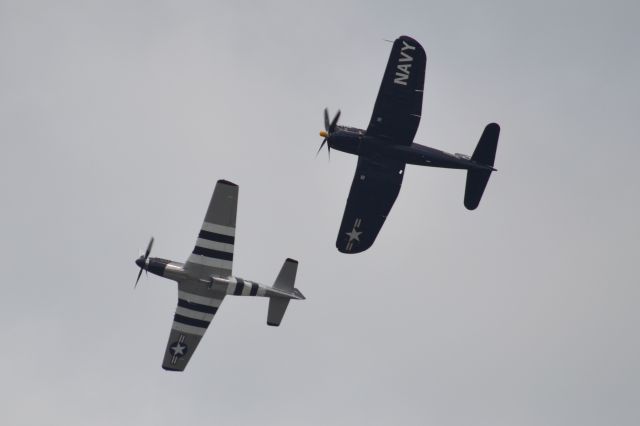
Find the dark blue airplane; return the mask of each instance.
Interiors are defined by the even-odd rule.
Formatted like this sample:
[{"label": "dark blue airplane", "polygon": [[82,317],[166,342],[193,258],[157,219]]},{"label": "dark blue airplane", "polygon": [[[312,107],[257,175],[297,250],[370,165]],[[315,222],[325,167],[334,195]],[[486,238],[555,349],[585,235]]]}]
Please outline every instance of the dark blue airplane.
[{"label": "dark blue airplane", "polygon": [[495,123],[487,124],[472,157],[461,154],[451,154],[412,142],[420,122],[422,104],[426,59],[425,51],[417,41],[407,36],[401,36],[394,42],[369,125],[366,130],[337,125],[340,110],[330,122],[327,108],[324,112],[325,130],[319,133],[323,138],[318,153],[326,143],[329,153],[331,148],[359,156],[358,162],[336,243],[338,250],[344,253],[358,253],[366,250],[373,244],[399,193],[406,164],[467,170],[464,206],[471,211],[478,206],[492,171],[497,170],[493,167],[500,130],[499,125]]}]

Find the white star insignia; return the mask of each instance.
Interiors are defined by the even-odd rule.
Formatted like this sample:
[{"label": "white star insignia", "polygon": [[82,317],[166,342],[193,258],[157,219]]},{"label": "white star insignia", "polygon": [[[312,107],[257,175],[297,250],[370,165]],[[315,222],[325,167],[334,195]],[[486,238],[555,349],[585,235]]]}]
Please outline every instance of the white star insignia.
[{"label": "white star insignia", "polygon": [[349,242],[354,241],[352,240],[359,241],[359,236],[363,233],[360,231],[356,231],[355,227],[354,227],[351,232],[345,234],[349,236]]},{"label": "white star insignia", "polygon": [[184,351],[186,348],[186,346],[182,345],[179,343],[178,343],[171,347],[172,352],[173,351],[173,356],[184,355]]}]

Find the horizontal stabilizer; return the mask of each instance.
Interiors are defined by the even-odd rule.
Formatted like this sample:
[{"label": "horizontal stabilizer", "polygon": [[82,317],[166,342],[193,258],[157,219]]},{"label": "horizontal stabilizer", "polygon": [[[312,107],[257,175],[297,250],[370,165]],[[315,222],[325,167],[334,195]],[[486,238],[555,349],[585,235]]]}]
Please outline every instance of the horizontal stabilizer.
[{"label": "horizontal stabilizer", "polygon": [[499,124],[491,123],[486,126],[473,154],[471,160],[482,165],[493,166],[494,164],[500,130]]},{"label": "horizontal stabilizer", "polygon": [[479,170],[468,170],[467,174],[464,204],[467,209],[472,210],[477,209],[491,174],[491,171]]},{"label": "horizontal stabilizer", "polygon": [[486,126],[475,150],[471,158],[471,160],[481,166],[488,166],[492,168],[488,170],[468,169],[467,174],[464,204],[467,209],[472,210],[477,209],[493,169],[500,130],[499,124],[491,123]]},{"label": "horizontal stabilizer", "polygon": [[271,295],[269,302],[267,324],[271,326],[279,326],[285,313],[291,298],[304,299],[304,296],[294,287],[297,270],[298,262],[292,259],[287,259],[284,263],[274,283],[273,288],[278,294]]},{"label": "horizontal stabilizer", "polygon": [[279,326],[285,313],[289,303],[291,299],[287,298],[275,297],[271,297],[269,301],[268,313],[267,324],[270,326]]},{"label": "horizontal stabilizer", "polygon": [[298,261],[288,258],[285,261],[274,283],[273,288],[287,292],[291,292],[294,288],[296,273],[297,273]]}]

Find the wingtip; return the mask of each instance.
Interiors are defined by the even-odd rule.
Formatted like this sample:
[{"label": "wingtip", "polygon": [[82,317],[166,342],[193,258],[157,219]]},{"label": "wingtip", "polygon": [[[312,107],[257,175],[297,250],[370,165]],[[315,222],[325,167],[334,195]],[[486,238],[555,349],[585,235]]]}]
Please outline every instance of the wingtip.
[{"label": "wingtip", "polygon": [[238,185],[234,183],[224,179],[221,179],[217,181],[218,184],[222,184],[235,187],[238,187]]},{"label": "wingtip", "polygon": [[163,365],[162,368],[166,371],[177,372],[181,372],[185,370],[183,369],[173,368],[169,367]]},{"label": "wingtip", "polygon": [[416,44],[418,47],[419,45],[421,49],[423,49],[422,45],[414,38],[410,36],[406,35],[401,35],[396,39],[399,40],[404,40],[408,42]]},{"label": "wingtip", "polygon": [[346,248],[336,245],[337,250],[342,253],[345,254],[358,254],[363,252],[367,250],[370,246],[369,247],[361,248],[352,248],[351,250],[347,250]]},{"label": "wingtip", "polygon": [[467,200],[465,199],[463,205],[464,203],[464,207],[468,210],[471,211],[476,210],[480,203],[480,200],[474,201],[476,200]]},{"label": "wingtip", "polygon": [[408,35],[401,35],[397,38],[400,39],[404,39],[408,40],[417,41],[414,38]]}]

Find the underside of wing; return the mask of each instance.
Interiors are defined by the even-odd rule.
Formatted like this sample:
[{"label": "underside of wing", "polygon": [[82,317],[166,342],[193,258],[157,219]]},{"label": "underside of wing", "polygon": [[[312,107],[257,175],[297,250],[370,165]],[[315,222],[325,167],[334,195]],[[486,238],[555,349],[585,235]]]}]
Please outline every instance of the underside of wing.
[{"label": "underside of wing", "polygon": [[221,180],[217,183],[213,194],[195,246],[185,265],[185,269],[195,276],[206,277],[213,275],[222,276],[228,276],[232,273],[238,194],[239,190],[238,186],[228,181]]},{"label": "underside of wing", "polygon": [[426,62],[426,53],[420,44],[415,40],[406,36],[401,36],[394,42],[367,131],[367,135],[387,139],[391,144],[410,145],[413,141],[419,125],[421,114]]},{"label": "underside of wing", "polygon": [[374,242],[390,211],[399,193],[403,178],[405,163],[393,162],[379,163],[360,156],[347,202],[337,239],[336,246],[341,253],[357,253],[367,250]]},{"label": "underside of wing", "polygon": [[162,365],[163,369],[173,371],[183,371],[191,358],[225,296],[225,292],[210,290],[207,285],[196,281],[184,281],[178,283],[178,302]]}]

